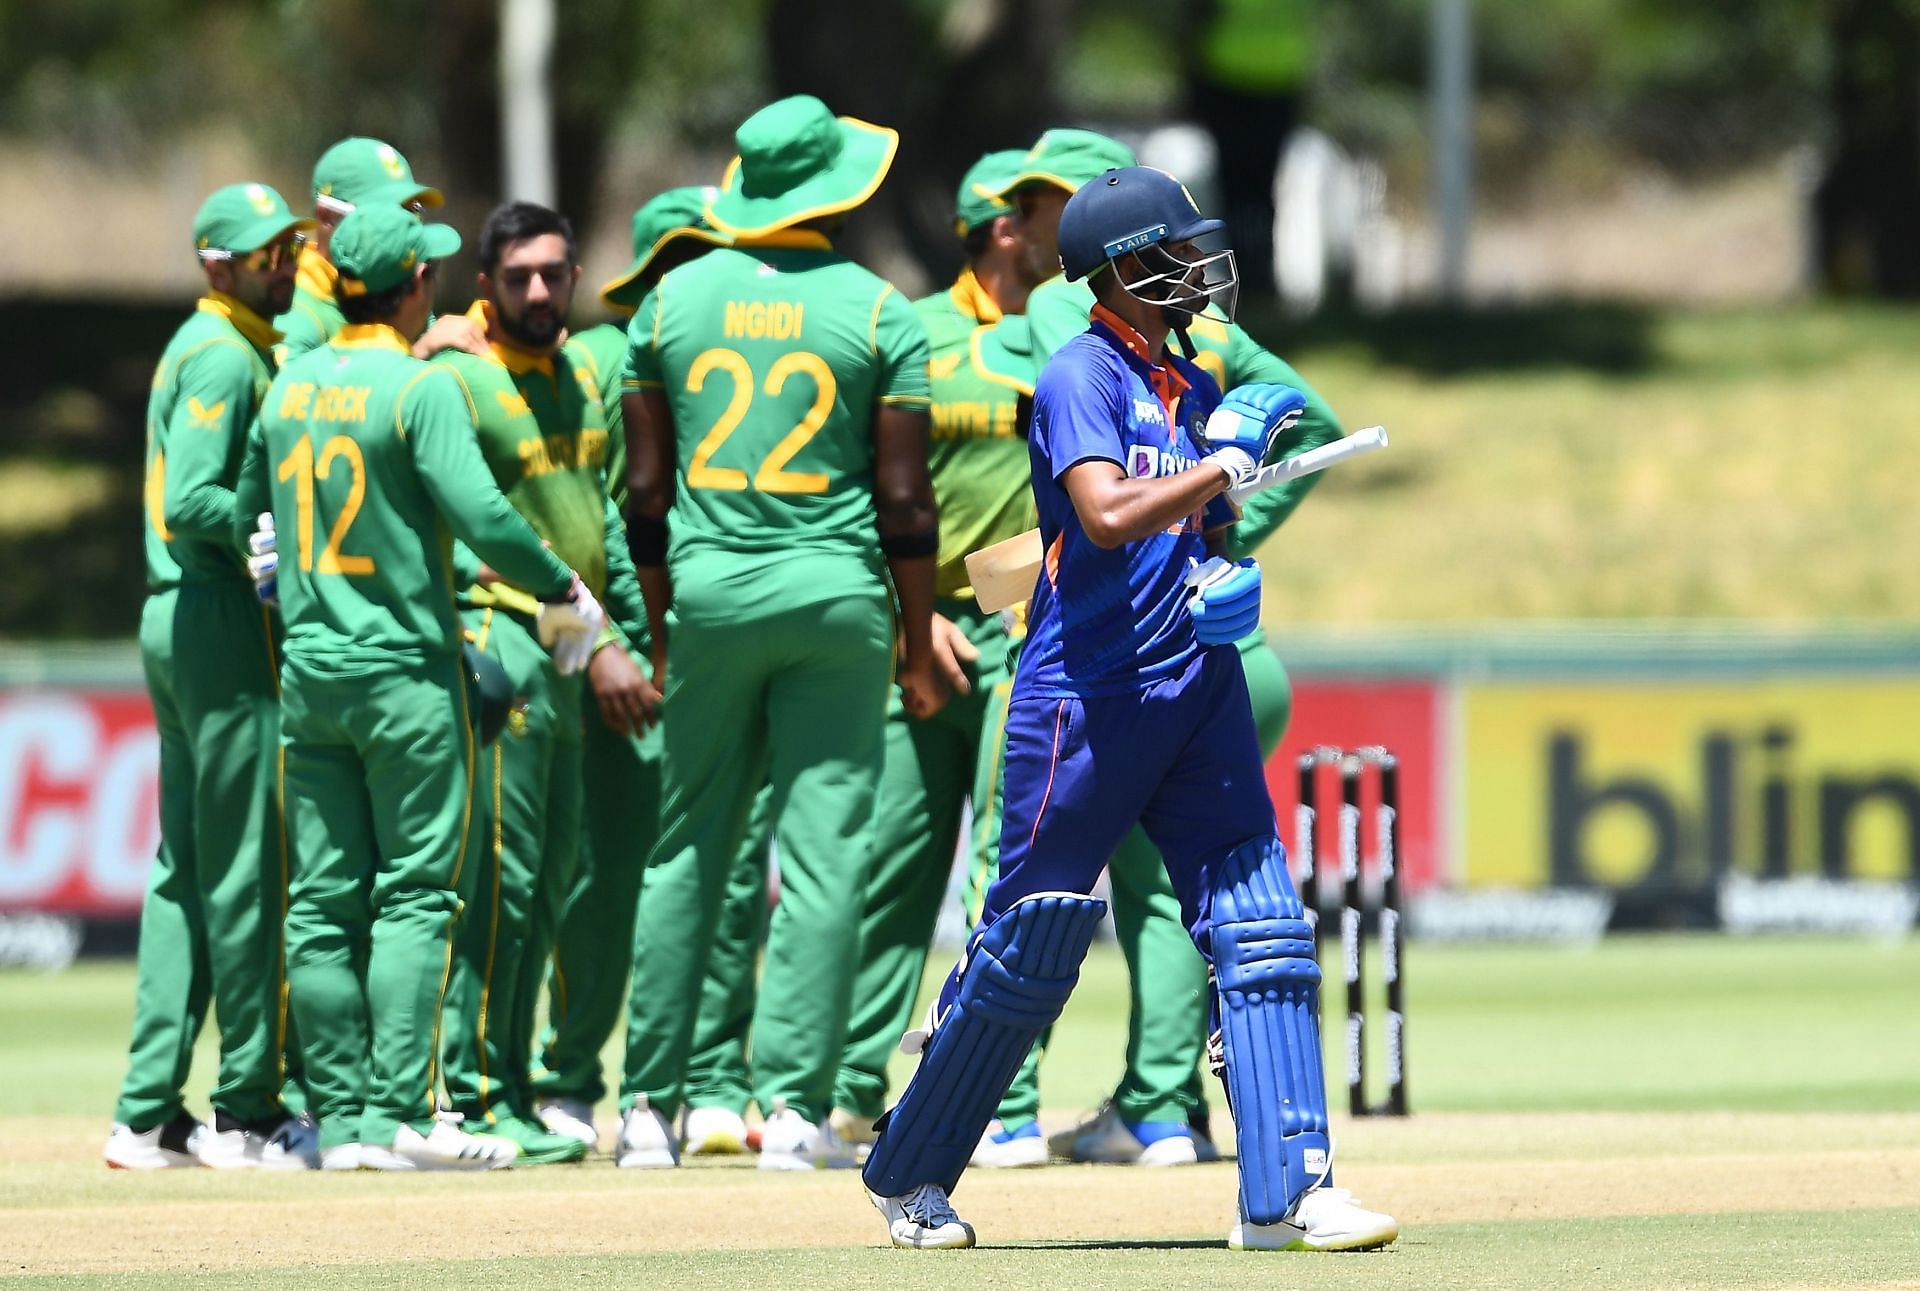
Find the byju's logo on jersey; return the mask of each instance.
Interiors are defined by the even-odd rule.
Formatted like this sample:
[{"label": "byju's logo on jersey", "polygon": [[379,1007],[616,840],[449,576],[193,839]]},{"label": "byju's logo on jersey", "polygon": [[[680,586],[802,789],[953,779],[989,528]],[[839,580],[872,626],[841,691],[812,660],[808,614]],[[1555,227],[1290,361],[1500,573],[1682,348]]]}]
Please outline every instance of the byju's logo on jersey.
[{"label": "byju's logo on jersey", "polygon": [[1175,475],[1197,464],[1195,460],[1182,454],[1150,445],[1135,445],[1130,448],[1127,468],[1130,478],[1162,478]]}]

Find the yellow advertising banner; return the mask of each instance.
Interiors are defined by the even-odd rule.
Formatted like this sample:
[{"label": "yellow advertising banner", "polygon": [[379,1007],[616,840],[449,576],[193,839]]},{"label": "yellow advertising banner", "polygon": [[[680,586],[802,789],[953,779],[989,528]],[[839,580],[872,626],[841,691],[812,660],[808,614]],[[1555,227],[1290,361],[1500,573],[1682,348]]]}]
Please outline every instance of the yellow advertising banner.
[{"label": "yellow advertising banner", "polygon": [[1459,737],[1464,878],[1473,885],[1597,884],[1614,888],[1704,888],[1731,871],[1756,876],[1810,875],[1880,880],[1920,878],[1920,679],[1805,679],[1743,683],[1476,684],[1461,687]]}]

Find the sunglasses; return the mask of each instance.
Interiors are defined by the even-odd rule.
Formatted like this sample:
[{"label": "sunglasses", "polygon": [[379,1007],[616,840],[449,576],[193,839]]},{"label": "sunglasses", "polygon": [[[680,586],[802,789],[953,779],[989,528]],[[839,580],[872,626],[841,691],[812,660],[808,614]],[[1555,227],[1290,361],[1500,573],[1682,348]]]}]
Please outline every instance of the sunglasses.
[{"label": "sunglasses", "polygon": [[275,242],[251,252],[239,255],[223,249],[209,248],[199,251],[201,260],[222,260],[232,262],[249,271],[273,273],[290,258],[297,257],[307,242],[305,234],[295,234],[291,238]]}]

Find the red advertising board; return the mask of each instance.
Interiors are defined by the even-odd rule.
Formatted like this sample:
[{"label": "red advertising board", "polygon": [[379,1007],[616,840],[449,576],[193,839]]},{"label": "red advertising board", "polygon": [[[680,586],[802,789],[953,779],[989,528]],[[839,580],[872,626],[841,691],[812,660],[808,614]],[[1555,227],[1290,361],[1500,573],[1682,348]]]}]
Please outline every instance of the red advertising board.
[{"label": "red advertising board", "polygon": [[100,918],[137,915],[158,841],[158,747],[149,700],[142,691],[0,690],[0,911],[53,911]]},{"label": "red advertising board", "polygon": [[[1449,872],[1444,823],[1447,779],[1442,720],[1445,687],[1432,681],[1313,680],[1295,678],[1293,714],[1287,735],[1266,768],[1284,841],[1294,849],[1299,754],[1323,745],[1350,750],[1381,745],[1396,756],[1400,767],[1398,829],[1403,882],[1413,891],[1441,882]],[[1319,786],[1322,816],[1316,839],[1321,865],[1337,865],[1334,819],[1340,791],[1336,774],[1323,771]],[[1363,785],[1366,818],[1371,819],[1374,789],[1371,775]],[[1371,827],[1365,832],[1365,854],[1373,856]]]}]

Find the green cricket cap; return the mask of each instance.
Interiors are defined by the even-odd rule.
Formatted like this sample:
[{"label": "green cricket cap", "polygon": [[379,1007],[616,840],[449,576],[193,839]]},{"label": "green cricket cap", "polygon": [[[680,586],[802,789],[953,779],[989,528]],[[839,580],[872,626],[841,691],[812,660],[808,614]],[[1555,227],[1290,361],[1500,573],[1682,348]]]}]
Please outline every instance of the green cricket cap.
[{"label": "green cricket cap", "polygon": [[731,245],[731,239],[714,229],[705,218],[705,207],[720,191],[712,186],[687,186],[663,191],[637,209],[632,220],[633,262],[626,271],[603,286],[600,295],[608,305],[632,311],[638,308],[650,284],[644,278],[654,259],[670,244],[683,238],[718,246]]},{"label": "green cricket cap", "polygon": [[398,206],[416,202],[426,207],[438,208],[445,202],[441,191],[417,182],[405,157],[390,145],[379,140],[359,136],[346,138],[328,148],[315,165],[312,184],[315,204],[330,203],[337,209],[350,209],[374,202],[387,202]]},{"label": "green cricket cap", "polygon": [[307,229],[315,226],[312,219],[294,214],[282,196],[270,186],[249,182],[229,185],[216,190],[204,200],[195,216],[193,231],[196,249],[203,252],[249,253],[269,244],[291,229]]},{"label": "green cricket cap", "polygon": [[1003,195],[1012,177],[1021,171],[1028,153],[1024,150],[1013,149],[988,153],[975,162],[962,179],[957,193],[955,211],[955,233],[962,237],[1000,216],[1012,213],[1013,208]]},{"label": "green cricket cap", "polygon": [[800,223],[854,209],[870,198],[889,171],[898,145],[898,132],[849,117],[836,117],[819,98],[799,94],[770,104],[749,117],[734,134],[738,153],[725,172],[718,194],[706,205],[706,217],[716,229],[737,239],[759,236]]},{"label": "green cricket cap", "polygon": [[462,245],[459,233],[449,225],[424,223],[417,214],[401,206],[382,203],[360,206],[345,216],[335,230],[330,245],[331,260],[341,275],[340,290],[348,296],[384,292],[405,282],[422,262],[442,259],[458,251]]},{"label": "green cricket cap", "polygon": [[1125,144],[1096,132],[1070,128],[1056,128],[1047,130],[1026,154],[1013,175],[998,192],[1003,197],[1028,184],[1049,184],[1073,193],[1086,183],[1112,169],[1128,168],[1138,164],[1135,154]]}]

